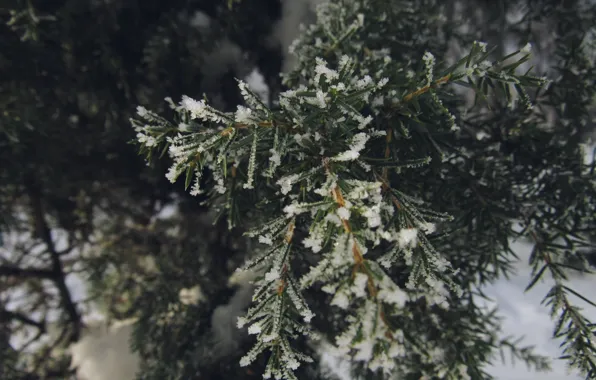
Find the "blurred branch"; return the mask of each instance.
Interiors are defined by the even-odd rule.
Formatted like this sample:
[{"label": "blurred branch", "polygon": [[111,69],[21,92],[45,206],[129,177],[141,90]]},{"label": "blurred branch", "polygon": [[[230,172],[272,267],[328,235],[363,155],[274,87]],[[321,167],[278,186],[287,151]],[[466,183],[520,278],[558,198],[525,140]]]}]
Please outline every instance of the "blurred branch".
[{"label": "blurred branch", "polygon": [[45,242],[52,263],[53,281],[57,288],[61,298],[63,306],[73,326],[73,332],[70,341],[75,341],[79,339],[81,327],[81,317],[74,302],[73,301],[69,290],[65,282],[66,275],[64,271],[60,255],[56,248],[51,236],[49,228],[45,217],[42,200],[41,192],[35,180],[31,178],[27,178],[25,184],[30,201],[37,234]]},{"label": "blurred branch", "polygon": [[14,266],[0,266],[0,276],[30,277],[36,278],[40,278],[53,279],[56,277],[56,272],[52,270],[45,269],[31,268],[21,268]]},{"label": "blurred branch", "polygon": [[32,319],[23,314],[7,310],[0,310],[0,322],[5,323],[10,321],[15,320],[27,325],[36,327],[40,332],[45,333],[47,332],[46,328],[45,321],[39,322]]}]

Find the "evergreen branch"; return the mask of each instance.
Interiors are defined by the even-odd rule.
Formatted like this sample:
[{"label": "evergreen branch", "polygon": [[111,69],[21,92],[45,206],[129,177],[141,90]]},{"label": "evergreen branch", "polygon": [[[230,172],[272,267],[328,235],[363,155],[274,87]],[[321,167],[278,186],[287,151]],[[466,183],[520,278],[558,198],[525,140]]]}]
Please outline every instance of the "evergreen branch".
[{"label": "evergreen branch", "polygon": [[[596,329],[587,326],[594,326],[590,321],[579,312],[578,308],[572,305],[565,293],[566,291],[578,296],[594,306],[594,303],[588,300],[562,283],[563,277],[562,273],[557,268],[557,263],[554,262],[550,254],[544,247],[544,243],[538,236],[536,230],[530,230],[530,235],[534,242],[535,248],[540,255],[545,264],[541,271],[537,274],[531,284],[535,284],[544,272],[544,269],[548,267],[556,284],[547,295],[545,299],[547,305],[551,303],[551,315],[554,316],[560,310],[559,319],[554,332],[553,336],[558,337],[562,336],[566,338],[560,346],[564,347],[563,352],[571,365],[580,369],[583,374],[590,378],[596,376],[596,345],[594,341],[594,336]],[[567,324],[566,330],[563,330],[563,324]]]},{"label": "evergreen branch", "polygon": [[[175,161],[170,178],[175,178],[197,149],[207,158],[200,164],[214,169],[217,193],[227,193],[227,209],[238,218],[235,174],[231,180],[226,178],[227,160],[222,154],[217,167],[210,161],[215,152],[225,152],[236,165],[248,159],[247,182],[243,187],[251,189],[256,196],[266,198],[269,212],[262,228],[247,233],[273,248],[248,265],[262,265],[266,269],[253,298],[254,304],[238,325],[250,323],[249,334],[257,334],[257,343],[241,362],[242,366],[250,364],[263,350],[271,353],[265,372],[265,377],[293,378],[299,361],[290,346],[289,337],[308,332],[292,318],[297,311],[307,322],[313,316],[294,282],[290,257],[300,244],[323,256],[299,281],[302,289],[320,281],[325,292],[335,294],[330,304],[349,311],[346,330],[336,338],[337,348],[357,361],[365,361],[371,370],[390,369],[400,360],[400,337],[405,330],[392,326],[395,318],[412,319],[405,301],[424,297],[413,306],[434,314],[433,305],[443,310],[459,300],[470,281],[458,277],[446,255],[440,254],[427,237],[437,229],[431,221],[448,222],[454,219],[447,213],[432,210],[423,186],[434,175],[441,159],[428,169],[420,167],[429,163],[429,159],[416,160],[410,157],[430,157],[419,136],[439,155],[444,155],[439,143],[421,124],[429,123],[441,130],[446,123],[455,132],[454,116],[443,103],[443,93],[435,90],[450,83],[465,83],[464,79],[481,94],[487,92],[493,81],[508,86],[513,83],[521,97],[525,86],[539,85],[542,80],[514,73],[525,55],[514,64],[498,67],[487,61],[485,44],[475,43],[470,53],[437,79],[433,79],[435,60],[431,53],[423,54],[424,71],[415,78],[425,78],[425,84],[412,92],[413,77],[394,75],[399,65],[385,70],[387,61],[371,51],[365,51],[366,58],[379,65],[377,70],[358,66],[357,54],[345,54],[330,65],[309,50],[301,57],[300,75],[306,84],[280,94],[280,110],[276,115],[241,81],[239,87],[248,107],[239,106],[235,114],[223,113],[200,101],[184,97],[179,110],[193,118],[219,125],[220,130],[171,139],[171,154]],[[309,30],[326,36],[316,47],[330,46],[331,51],[350,48],[343,42],[358,35],[355,31],[363,25],[364,16],[355,4],[345,6],[351,10],[346,13],[333,2],[319,8],[319,16],[327,20]],[[381,255],[378,261],[389,271],[399,258],[404,261],[396,271],[405,275],[399,281],[407,280],[403,291],[375,261],[365,256],[370,249]],[[421,170],[416,180],[404,175],[404,191],[397,190],[397,179],[390,176],[388,168],[401,166]],[[475,363],[461,362],[456,371],[463,376],[477,372]],[[476,199],[485,209],[492,205],[491,200],[476,187]],[[254,172],[265,160],[271,160],[263,182]],[[389,116],[400,111],[395,127],[382,111],[385,104],[390,104]],[[422,357],[429,357],[427,344],[410,343]],[[295,241],[294,230],[309,232],[302,241]],[[223,141],[242,132],[234,144]],[[411,139],[408,149],[403,149],[402,137]],[[410,126],[423,133],[409,134]],[[311,49],[305,45],[298,41],[298,48]],[[408,89],[403,96],[395,89]],[[531,361],[536,358],[526,355],[523,360]],[[354,19],[358,22],[348,25],[345,21]],[[383,143],[374,138],[385,136]],[[446,120],[434,121],[437,115]]]},{"label": "evergreen branch", "polygon": [[529,366],[533,366],[538,372],[547,372],[551,371],[551,367],[549,357],[535,354],[532,353],[534,346],[528,346],[521,348],[516,347],[519,342],[511,342],[508,337],[499,341],[497,345],[500,351],[503,363],[505,363],[503,352],[503,348],[506,347],[510,351],[512,364],[515,364],[515,358],[520,359],[525,362]]}]

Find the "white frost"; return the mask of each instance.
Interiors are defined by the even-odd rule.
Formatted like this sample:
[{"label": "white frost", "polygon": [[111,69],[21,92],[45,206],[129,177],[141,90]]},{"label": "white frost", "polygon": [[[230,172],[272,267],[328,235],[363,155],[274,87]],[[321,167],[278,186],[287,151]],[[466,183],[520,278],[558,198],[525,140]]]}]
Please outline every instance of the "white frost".
[{"label": "white frost", "polygon": [[398,236],[398,242],[401,248],[408,247],[415,247],[417,243],[417,236],[418,230],[414,228],[410,228],[406,229],[403,229],[399,231]]}]

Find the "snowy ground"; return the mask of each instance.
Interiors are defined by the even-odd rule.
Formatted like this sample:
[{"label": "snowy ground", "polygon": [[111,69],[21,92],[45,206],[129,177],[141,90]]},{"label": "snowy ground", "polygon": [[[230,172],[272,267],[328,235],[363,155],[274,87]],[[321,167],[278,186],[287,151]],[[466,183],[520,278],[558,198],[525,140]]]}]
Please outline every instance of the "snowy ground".
[{"label": "snowy ground", "polygon": [[[530,245],[523,243],[514,243],[514,249],[520,258],[517,275],[511,277],[509,281],[504,279],[486,288],[486,293],[494,299],[500,310],[501,315],[505,317],[503,324],[504,335],[525,336],[524,345],[534,345],[538,353],[553,357],[553,373],[541,374],[528,371],[524,364],[519,362],[512,368],[509,362],[507,366],[500,365],[494,366],[491,371],[498,379],[509,380],[541,379],[548,380],[579,379],[582,377],[567,374],[565,362],[555,358],[561,355],[559,346],[560,342],[551,339],[554,323],[550,318],[547,307],[543,307],[540,303],[553,284],[546,272],[544,276],[546,280],[538,283],[527,293],[522,292],[531,280],[531,269],[527,264],[530,251]],[[570,287],[589,298],[593,298],[593,292],[596,287],[596,276],[585,275],[587,276],[574,278],[570,282]],[[596,308],[595,308],[576,298],[571,298],[574,303],[584,309],[583,311],[590,320],[596,320]]]}]

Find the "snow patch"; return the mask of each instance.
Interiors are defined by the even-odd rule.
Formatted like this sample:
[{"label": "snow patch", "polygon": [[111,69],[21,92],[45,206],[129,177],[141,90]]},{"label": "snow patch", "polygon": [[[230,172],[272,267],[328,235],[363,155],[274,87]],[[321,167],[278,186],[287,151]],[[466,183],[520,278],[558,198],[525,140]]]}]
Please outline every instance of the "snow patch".
[{"label": "snow patch", "polygon": [[133,327],[134,319],[119,321],[109,327],[102,321],[91,322],[84,331],[81,340],[69,347],[72,357],[71,368],[77,368],[77,377],[83,380],[107,380],[120,379],[125,380],[134,379],[140,364],[140,360],[137,354],[131,352],[129,341]]}]

